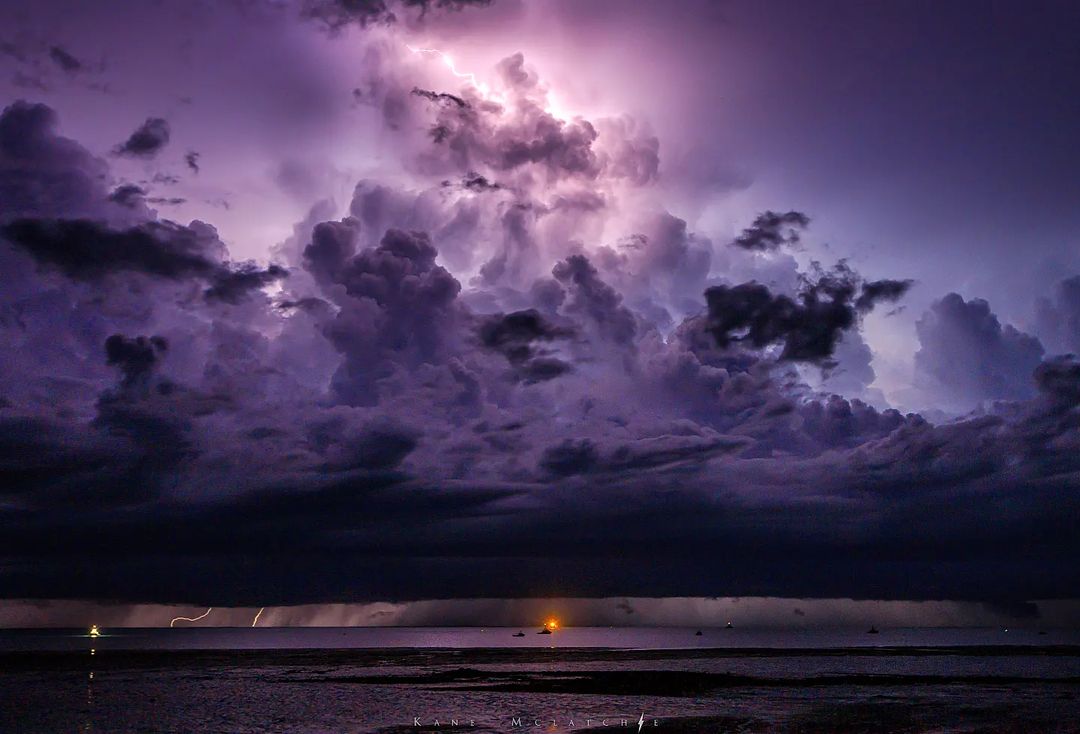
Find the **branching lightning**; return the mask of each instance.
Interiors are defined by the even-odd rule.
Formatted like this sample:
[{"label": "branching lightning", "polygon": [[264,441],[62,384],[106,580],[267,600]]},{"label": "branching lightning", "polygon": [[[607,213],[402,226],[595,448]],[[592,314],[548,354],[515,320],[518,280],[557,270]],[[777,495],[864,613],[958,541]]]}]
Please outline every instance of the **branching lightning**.
[{"label": "branching lightning", "polygon": [[506,102],[504,96],[497,92],[492,92],[490,86],[476,78],[476,74],[469,71],[459,71],[454,64],[454,58],[444,51],[436,49],[426,49],[405,43],[405,48],[419,56],[436,56],[442,60],[444,66],[456,77],[464,80],[486,99],[496,101],[501,104]]},{"label": "branching lightning", "polygon": [[180,616],[172,619],[170,623],[170,628],[174,626],[176,622],[180,621],[195,622],[199,621],[203,619],[209,615],[213,609],[213,607],[210,607],[201,615],[197,617],[193,618],[184,617]]},{"label": "branching lightning", "polygon": [[451,56],[440,50],[432,48],[424,48],[416,47],[406,44],[406,47],[413,53],[419,55],[433,55],[439,57],[443,63],[455,77],[466,80],[470,85],[480,92],[482,96],[488,99],[500,97],[495,95],[487,84],[477,79],[476,75],[472,73],[465,73],[458,71]]},{"label": "branching lightning", "polygon": [[265,607],[261,607],[254,617],[251,627],[255,627],[261,615],[265,609]]}]

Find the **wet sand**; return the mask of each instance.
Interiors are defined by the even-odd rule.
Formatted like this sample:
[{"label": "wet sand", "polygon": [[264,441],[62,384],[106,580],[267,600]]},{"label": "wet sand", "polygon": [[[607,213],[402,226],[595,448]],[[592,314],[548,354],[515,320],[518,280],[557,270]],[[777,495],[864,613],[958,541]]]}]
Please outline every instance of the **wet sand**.
[{"label": "wet sand", "polygon": [[777,732],[781,734],[963,732],[1080,732],[1080,647],[1059,645],[916,648],[620,650],[602,649],[417,649],[148,651],[16,652],[0,654],[0,732],[342,732],[390,734],[457,731],[495,732],[636,731],[640,715],[645,732]]}]

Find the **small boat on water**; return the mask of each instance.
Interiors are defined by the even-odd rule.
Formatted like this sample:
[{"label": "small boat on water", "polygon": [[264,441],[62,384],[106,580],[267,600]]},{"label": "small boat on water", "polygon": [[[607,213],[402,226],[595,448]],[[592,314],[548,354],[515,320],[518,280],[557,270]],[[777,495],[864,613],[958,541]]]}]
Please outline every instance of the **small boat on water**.
[{"label": "small boat on water", "polygon": [[539,634],[544,635],[548,635],[553,634],[551,630],[545,627],[536,633]]},{"label": "small boat on water", "polygon": [[728,621],[725,627],[725,629],[733,629],[733,623],[730,621]]},{"label": "small boat on water", "polygon": [[512,636],[515,637],[525,637],[525,633],[523,631],[519,631]]},{"label": "small boat on water", "polygon": [[867,631],[867,634],[879,634],[879,630],[874,626],[870,626],[872,627]]},{"label": "small boat on water", "polygon": [[94,638],[99,637],[101,633],[96,625],[92,625],[88,633],[88,636]]},{"label": "small boat on water", "polygon": [[701,630],[699,630],[695,632],[695,636],[702,636],[703,634]]}]

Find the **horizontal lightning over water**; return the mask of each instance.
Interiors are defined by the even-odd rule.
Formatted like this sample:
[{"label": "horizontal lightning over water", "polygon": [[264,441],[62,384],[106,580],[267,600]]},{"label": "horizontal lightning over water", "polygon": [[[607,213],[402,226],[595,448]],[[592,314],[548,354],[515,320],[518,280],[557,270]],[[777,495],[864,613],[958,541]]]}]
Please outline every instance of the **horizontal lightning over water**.
[{"label": "horizontal lightning over water", "polygon": [[179,621],[195,622],[199,621],[203,619],[209,615],[213,609],[213,607],[210,607],[201,615],[197,617],[193,618],[184,617],[180,616],[172,619],[170,623],[170,627],[174,627],[175,623]]}]

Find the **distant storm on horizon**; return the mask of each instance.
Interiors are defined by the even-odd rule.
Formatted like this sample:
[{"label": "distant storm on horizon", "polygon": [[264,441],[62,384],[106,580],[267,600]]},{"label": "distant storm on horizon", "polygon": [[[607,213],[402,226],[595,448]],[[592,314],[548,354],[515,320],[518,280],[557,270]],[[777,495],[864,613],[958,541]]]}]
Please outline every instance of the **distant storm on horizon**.
[{"label": "distant storm on horizon", "polygon": [[46,0],[0,7],[0,601],[57,600],[177,606],[160,624],[213,618],[272,625],[286,605],[376,604],[455,600],[640,599],[741,597],[975,602],[1000,606],[1080,598],[1080,144],[1080,5],[1064,2],[830,3],[679,0],[671,3],[547,0],[249,0],[147,3]]}]

